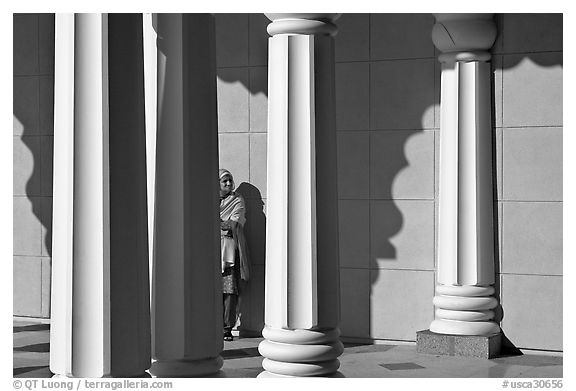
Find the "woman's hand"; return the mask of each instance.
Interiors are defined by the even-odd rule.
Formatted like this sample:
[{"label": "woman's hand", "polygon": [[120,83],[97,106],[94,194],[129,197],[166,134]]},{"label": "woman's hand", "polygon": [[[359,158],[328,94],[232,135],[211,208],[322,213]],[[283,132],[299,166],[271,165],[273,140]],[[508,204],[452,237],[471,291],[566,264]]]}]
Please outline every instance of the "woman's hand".
[{"label": "woman's hand", "polygon": [[221,230],[228,230],[232,229],[232,227],[230,223],[230,221],[221,221],[220,224]]},{"label": "woman's hand", "polygon": [[221,221],[220,226],[222,231],[223,230],[232,230],[238,222],[232,220],[228,220],[226,221]]}]

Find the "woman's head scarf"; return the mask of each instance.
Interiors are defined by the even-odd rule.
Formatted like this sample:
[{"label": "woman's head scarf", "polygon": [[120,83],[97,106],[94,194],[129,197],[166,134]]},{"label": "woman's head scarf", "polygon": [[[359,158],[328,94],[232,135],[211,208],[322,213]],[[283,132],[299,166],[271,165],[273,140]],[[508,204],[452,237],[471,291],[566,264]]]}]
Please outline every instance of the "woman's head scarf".
[{"label": "woman's head scarf", "polygon": [[230,171],[226,169],[220,169],[219,172],[219,180],[226,176],[230,176],[230,178],[232,182],[232,192],[235,188],[235,185],[233,177]]}]

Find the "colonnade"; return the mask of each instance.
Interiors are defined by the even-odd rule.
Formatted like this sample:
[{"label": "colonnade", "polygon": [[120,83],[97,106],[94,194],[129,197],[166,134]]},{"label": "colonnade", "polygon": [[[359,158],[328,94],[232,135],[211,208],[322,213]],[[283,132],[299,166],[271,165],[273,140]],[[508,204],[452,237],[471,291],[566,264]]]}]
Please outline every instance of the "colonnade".
[{"label": "colonnade", "polygon": [[[222,312],[219,264],[217,173],[218,163],[214,23],[212,15],[185,14],[155,15],[152,21],[157,43],[143,42],[142,15],[57,14],[56,21],[53,252],[50,370],[58,376],[80,377],[141,376],[148,370],[154,376],[200,376],[218,372],[222,365]],[[334,72],[334,38],[338,14],[269,14],[268,186],[264,341],[259,345],[264,370],[260,376],[329,376],[338,370],[343,347],[339,339],[338,201],[337,196]],[[432,38],[441,52],[442,71],[439,246],[436,319],[429,329],[440,334],[483,335],[500,332],[491,312],[495,306],[493,252],[489,50],[497,33],[491,14],[437,14]],[[153,225],[148,229],[147,178],[155,178]],[[146,166],[146,133],[154,126],[155,164]],[[144,49],[153,47],[156,53],[153,72],[146,68]],[[143,86],[155,86],[156,103],[150,105],[150,91]],[[155,124],[145,126],[147,117],[156,117]]]}]

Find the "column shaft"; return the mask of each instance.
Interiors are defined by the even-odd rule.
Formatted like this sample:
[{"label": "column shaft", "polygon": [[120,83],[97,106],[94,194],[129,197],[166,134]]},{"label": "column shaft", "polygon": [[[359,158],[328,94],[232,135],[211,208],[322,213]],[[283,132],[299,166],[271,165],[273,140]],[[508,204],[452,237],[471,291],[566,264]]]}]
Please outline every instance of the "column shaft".
[{"label": "column shaft", "polygon": [[148,269],[147,260],[148,255],[146,222],[145,161],[141,43],[141,19],[136,15],[111,16],[98,14],[56,15],[55,125],[52,299],[50,368],[58,376],[92,377],[141,375],[150,365]]},{"label": "column shaft", "polygon": [[274,36],[269,39],[269,93],[267,238],[266,255],[265,328],[262,332],[265,339],[258,348],[265,359],[262,365],[266,371],[260,376],[310,376],[331,374],[339,368],[338,356],[344,351],[339,336],[338,254],[335,126],[334,119],[334,99],[333,38],[328,35],[313,35],[317,32],[331,32],[336,28],[330,23],[304,19],[296,20],[272,15],[273,22],[267,29]]},{"label": "column shaft", "polygon": [[223,362],[220,353],[222,349],[222,298],[220,268],[218,173],[218,157],[214,23],[211,15],[157,14],[155,27],[158,37],[158,131],[156,141],[156,174],[153,273],[153,352],[154,362],[150,372],[157,376],[197,376],[218,372]]},{"label": "column shaft", "polygon": [[489,64],[482,62],[454,62],[443,65],[442,69],[440,170],[439,187],[438,281],[443,284],[474,285],[489,285],[494,283],[494,244],[492,216],[493,216],[492,155],[490,113],[490,97]]}]

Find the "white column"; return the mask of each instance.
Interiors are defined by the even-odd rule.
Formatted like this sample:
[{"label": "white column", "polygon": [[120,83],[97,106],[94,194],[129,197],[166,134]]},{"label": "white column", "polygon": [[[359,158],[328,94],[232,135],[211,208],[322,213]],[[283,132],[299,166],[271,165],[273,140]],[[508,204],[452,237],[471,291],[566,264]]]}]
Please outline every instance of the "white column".
[{"label": "white column", "polygon": [[156,376],[184,377],[205,375],[218,372],[223,363],[220,353],[223,347],[222,296],[220,265],[217,120],[214,21],[212,16],[197,14],[157,14],[154,18],[157,37],[157,79],[158,85],[155,200],[153,275],[152,287],[153,363],[151,373]]},{"label": "white column", "polygon": [[441,89],[440,160],[437,287],[434,302],[436,309],[435,318],[430,327],[432,333],[485,336],[501,332],[498,324],[493,321],[497,299],[493,297],[495,277],[494,264],[495,258],[493,215],[492,140],[491,107],[490,56],[489,50],[495,41],[497,30],[492,14],[435,14],[436,20],[432,34],[433,42],[442,53],[438,58],[442,64]]},{"label": "white column", "polygon": [[260,376],[312,376],[333,374],[339,367],[338,357],[344,350],[339,338],[339,292],[336,152],[333,36],[337,29],[333,23],[338,14],[266,14],[272,22],[268,27],[269,38],[268,155],[268,188],[265,299],[265,326],[259,350],[264,357],[263,366],[265,370]]},{"label": "white column", "polygon": [[150,337],[146,213],[146,184],[144,131],[141,19],[138,15],[75,14],[56,14],[55,81],[54,169],[51,322],[50,347],[50,370],[58,376],[81,377],[141,376],[150,365]]}]

